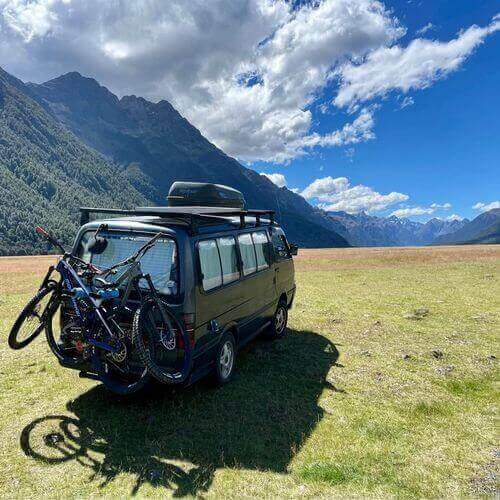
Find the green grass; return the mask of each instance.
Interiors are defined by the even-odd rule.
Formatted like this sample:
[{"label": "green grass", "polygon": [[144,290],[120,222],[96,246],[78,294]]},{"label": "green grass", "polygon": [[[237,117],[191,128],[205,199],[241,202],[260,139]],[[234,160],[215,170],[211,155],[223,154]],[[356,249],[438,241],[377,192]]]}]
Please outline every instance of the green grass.
[{"label": "green grass", "polygon": [[[387,255],[366,251],[366,258],[351,260],[350,249],[320,256],[305,253],[297,262],[298,295],[290,316],[290,332],[284,340],[272,343],[256,341],[240,354],[234,382],[218,390],[203,382],[183,392],[164,391],[125,402],[117,400],[95,383],[77,378],[77,373],[59,368],[42,339],[23,351],[9,351],[4,338],[17,313],[35,289],[41,271],[3,271],[0,261],[0,435],[0,497],[48,496],[52,497],[117,496],[299,497],[365,496],[432,497],[493,495],[495,490],[494,472],[498,470],[497,392],[500,319],[500,258],[483,255],[468,247],[457,257],[441,248],[433,250],[439,258],[422,260],[398,255],[397,266],[386,265]],[[414,320],[411,313],[422,307],[429,312]],[[23,284],[9,294],[11,279]]]}]

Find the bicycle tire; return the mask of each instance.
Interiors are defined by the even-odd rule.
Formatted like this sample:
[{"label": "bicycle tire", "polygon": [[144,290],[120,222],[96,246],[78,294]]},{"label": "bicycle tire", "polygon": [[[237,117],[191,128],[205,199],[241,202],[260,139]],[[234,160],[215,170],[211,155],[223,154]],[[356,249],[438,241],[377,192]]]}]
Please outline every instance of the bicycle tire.
[{"label": "bicycle tire", "polygon": [[[192,355],[190,341],[188,334],[174,315],[168,309],[165,305],[154,299],[147,299],[137,310],[134,316],[132,333],[133,337],[133,344],[141,361],[148,370],[151,375],[162,383],[173,384],[179,384],[185,382],[190,373],[192,362]],[[182,344],[184,353],[184,357],[181,369],[167,370],[156,362],[155,345],[159,339],[155,338],[158,334],[156,326],[153,333],[151,326],[147,332],[145,327],[148,323],[146,316],[156,306],[161,313],[162,320],[170,330],[175,327],[178,337],[182,339]],[[148,340],[147,346],[143,339],[146,335]]]},{"label": "bicycle tire", "polygon": [[[46,286],[40,289],[37,293],[25,306],[16,320],[9,334],[8,341],[10,348],[17,350],[24,348],[36,339],[44,329],[47,323],[47,318],[45,314],[53,299],[51,296],[43,312],[39,314],[36,309],[41,303],[44,298],[50,293],[54,293],[57,288],[57,284],[54,282],[48,282]],[[39,323],[26,339],[20,340],[18,337],[23,327],[29,321],[35,317],[39,318]]]}]

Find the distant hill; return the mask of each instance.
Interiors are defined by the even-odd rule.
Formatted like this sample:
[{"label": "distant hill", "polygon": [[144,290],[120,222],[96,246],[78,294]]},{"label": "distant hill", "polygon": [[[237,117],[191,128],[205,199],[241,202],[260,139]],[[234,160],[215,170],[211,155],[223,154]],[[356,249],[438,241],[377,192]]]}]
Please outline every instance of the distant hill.
[{"label": "distant hill", "polygon": [[440,237],[436,239],[435,243],[438,244],[493,243],[500,243],[499,227],[500,221],[500,209],[493,209],[479,215],[474,219],[455,232]]},{"label": "distant hill", "polygon": [[85,146],[69,131],[58,122],[28,95],[28,90],[22,82],[0,70],[0,254],[29,254],[47,251],[47,245],[33,232],[37,223],[46,226],[67,244],[74,235],[79,221],[78,206],[83,205],[105,205],[121,207],[143,204],[148,200],[125,179],[118,168],[108,162],[98,153]]},{"label": "distant hill", "polygon": [[350,214],[342,211],[338,212],[329,212],[329,216],[335,224],[335,230],[355,246],[391,246],[424,245],[431,244],[439,237],[456,231],[469,222],[468,219],[448,221],[434,218],[425,223],[416,222],[408,219],[391,216],[386,218],[367,215],[363,212],[356,214]]},{"label": "distant hill", "polygon": [[279,220],[285,228],[291,241],[312,247],[349,246],[348,242],[333,230],[334,225],[325,213],[311,206],[301,197],[284,188],[279,188],[266,178],[243,166],[210,143],[165,100],[155,104],[134,96],[119,99],[92,79],[71,72],[42,85],[26,84],[0,69],[0,254],[22,254],[46,251],[46,246],[34,235],[33,228],[37,223],[45,225],[68,243],[78,227],[78,206],[93,205],[116,207],[133,207],[139,205],[165,204],[168,189],[173,180],[192,180],[224,183],[241,190],[247,199],[249,207],[275,209]]}]

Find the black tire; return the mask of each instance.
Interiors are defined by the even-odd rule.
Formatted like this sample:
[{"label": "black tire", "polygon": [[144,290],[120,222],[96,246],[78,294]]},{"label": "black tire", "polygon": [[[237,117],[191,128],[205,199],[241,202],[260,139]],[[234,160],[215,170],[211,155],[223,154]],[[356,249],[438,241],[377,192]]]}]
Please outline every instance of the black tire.
[{"label": "black tire", "polygon": [[286,304],[284,301],[280,301],[278,305],[274,315],[272,319],[271,325],[264,331],[264,337],[270,340],[280,339],[284,337],[286,333],[288,317],[288,309]]},{"label": "black tire", "polygon": [[236,344],[234,336],[230,332],[226,332],[221,339],[218,346],[215,358],[215,364],[214,377],[216,385],[223,385],[229,382],[232,378],[235,370],[236,358]]},{"label": "black tire", "polygon": [[[163,303],[159,303],[154,299],[147,299],[136,312],[134,316],[132,334],[134,347],[141,361],[153,377],[162,383],[173,384],[180,384],[185,382],[190,373],[192,364],[192,351],[188,334],[179,322]],[[165,346],[165,342],[162,341],[163,337],[168,337],[171,332],[175,335],[176,343],[174,349],[168,350]]]},{"label": "black tire", "polygon": [[87,361],[83,357],[76,349],[72,349],[67,345],[61,342],[60,335],[57,335],[55,329],[61,327],[61,313],[60,308],[63,302],[60,298],[59,300],[54,300],[51,306],[50,319],[47,323],[45,333],[47,342],[52,352],[58,360],[61,365],[70,368],[77,368],[84,365]]},{"label": "black tire", "polygon": [[136,366],[134,371],[126,374],[120,373],[116,367],[106,358],[106,354],[102,351],[96,351],[93,356],[92,364],[104,386],[111,392],[118,395],[125,396],[137,393],[145,387],[150,380],[150,376],[146,367],[143,366],[139,367]]},{"label": "black tire", "polygon": [[46,286],[39,290],[38,292],[26,305],[15,322],[9,334],[8,343],[11,348],[17,350],[24,348],[34,340],[44,329],[49,319],[47,315],[50,315],[49,307],[54,299],[54,294],[58,285],[54,282],[49,282]]}]

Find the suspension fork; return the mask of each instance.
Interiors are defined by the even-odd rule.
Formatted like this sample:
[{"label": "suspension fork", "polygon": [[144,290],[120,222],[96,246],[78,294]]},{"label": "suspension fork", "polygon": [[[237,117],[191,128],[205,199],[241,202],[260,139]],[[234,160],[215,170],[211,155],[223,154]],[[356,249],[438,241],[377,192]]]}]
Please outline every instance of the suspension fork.
[{"label": "suspension fork", "polygon": [[54,267],[56,266],[51,265],[48,270],[39,288],[40,289],[44,288],[48,283],[50,280],[51,275],[52,275],[56,268]]}]

